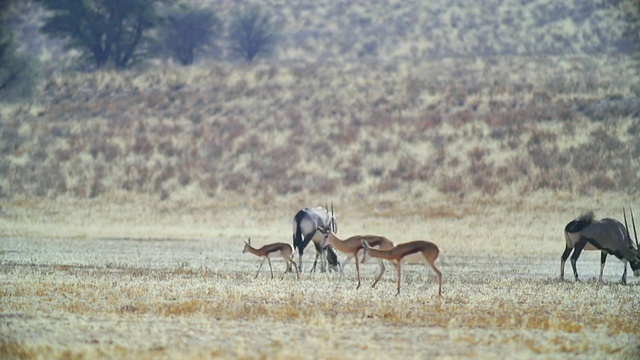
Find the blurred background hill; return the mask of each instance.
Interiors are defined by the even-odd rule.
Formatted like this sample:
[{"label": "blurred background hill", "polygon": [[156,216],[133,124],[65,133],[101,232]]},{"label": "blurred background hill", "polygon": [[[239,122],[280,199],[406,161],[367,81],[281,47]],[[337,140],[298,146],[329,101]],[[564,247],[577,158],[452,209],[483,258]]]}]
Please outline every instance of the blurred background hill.
[{"label": "blurred background hill", "polygon": [[[204,0],[182,1],[182,6],[212,12],[221,24],[215,47],[198,54],[192,65],[186,66],[162,52],[152,52],[124,69],[88,66],[77,49],[65,49],[65,39],[46,36],[39,30],[49,14],[38,1],[15,2],[4,15],[21,52],[38,59],[39,83],[32,97],[0,106],[0,195],[5,199],[95,199],[115,194],[144,195],[159,202],[183,199],[196,203],[238,197],[267,206],[278,199],[309,205],[335,199],[352,202],[378,203],[395,208],[400,200],[421,203],[437,197],[461,202],[468,198],[511,199],[546,192],[582,197],[612,193],[637,199],[640,180],[640,148],[639,3],[635,1],[460,0],[434,1],[274,1],[259,4],[277,27],[275,48],[250,62],[231,55],[228,35],[233,17],[252,3]],[[172,14],[178,2],[158,6],[158,15]]]}]

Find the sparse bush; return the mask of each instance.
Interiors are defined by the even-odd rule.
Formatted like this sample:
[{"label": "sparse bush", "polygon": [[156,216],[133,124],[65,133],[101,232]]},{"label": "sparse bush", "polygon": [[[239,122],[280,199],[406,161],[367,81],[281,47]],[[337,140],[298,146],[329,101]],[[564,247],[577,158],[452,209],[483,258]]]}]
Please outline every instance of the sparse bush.
[{"label": "sparse bush", "polygon": [[213,174],[207,174],[200,182],[200,187],[204,189],[206,192],[208,196],[213,196],[216,192],[218,188],[219,184],[218,178]]},{"label": "sparse bush", "polygon": [[375,190],[378,193],[383,193],[393,191],[398,189],[399,187],[398,181],[394,181],[394,179],[388,179],[382,181],[376,185]]},{"label": "sparse bush", "polygon": [[156,26],[159,18],[154,7],[165,0],[88,0],[84,1],[66,0],[35,0],[52,12],[46,19],[42,31],[47,34],[67,40],[67,47],[77,49],[83,54],[85,59],[90,60],[96,68],[100,68],[112,63],[117,68],[124,68],[143,57],[151,41],[146,35],[149,30]]},{"label": "sparse bush", "polygon": [[216,39],[219,37],[223,27],[221,21],[213,12],[203,9],[190,9],[182,8],[171,12],[167,17],[166,23],[162,29],[162,35],[165,45],[175,59],[185,66],[193,64],[197,54],[208,52],[217,52]]},{"label": "sparse bush", "polygon": [[594,187],[599,190],[604,191],[614,190],[616,187],[616,183],[612,178],[605,174],[596,174],[589,180],[588,185]]},{"label": "sparse bush", "polygon": [[438,182],[438,190],[443,193],[446,194],[462,195],[464,188],[464,181],[461,175],[456,175],[452,176],[443,176]]},{"label": "sparse bush", "polygon": [[5,25],[3,9],[9,4],[6,0],[0,6],[0,102],[17,101],[25,99],[31,96],[35,90],[37,82],[38,72],[37,62],[34,58],[23,53],[18,50],[17,45]]},{"label": "sparse bush", "polygon": [[148,157],[153,153],[153,145],[146,135],[137,135],[135,138],[134,143],[131,149],[133,152]]},{"label": "sparse bush", "polygon": [[336,179],[331,178],[319,175],[318,175],[313,178],[312,182],[313,186],[313,190],[321,194],[333,194],[336,190],[340,182]]},{"label": "sparse bush", "polygon": [[232,174],[225,175],[222,180],[223,185],[226,190],[242,192],[247,188],[251,180],[248,176],[243,173],[230,173]]},{"label": "sparse bush", "polygon": [[273,15],[258,5],[247,7],[236,12],[232,15],[231,22],[229,29],[229,44],[232,55],[236,56],[248,61],[251,61],[258,56],[268,56],[274,52],[278,41],[281,25],[276,22]]}]

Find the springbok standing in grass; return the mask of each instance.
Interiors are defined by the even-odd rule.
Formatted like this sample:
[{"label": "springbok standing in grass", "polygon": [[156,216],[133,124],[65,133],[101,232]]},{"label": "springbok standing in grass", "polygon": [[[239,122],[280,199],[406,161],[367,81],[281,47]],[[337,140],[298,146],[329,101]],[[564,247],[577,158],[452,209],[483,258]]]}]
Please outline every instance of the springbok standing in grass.
[{"label": "springbok standing in grass", "polygon": [[283,279],[286,273],[291,270],[291,266],[295,267],[297,278],[299,280],[299,274],[298,267],[292,257],[293,250],[290,244],[280,242],[265,245],[258,249],[254,248],[251,244],[250,237],[247,242],[245,242],[243,253],[249,252],[260,257],[264,257],[254,278],[256,279],[266,259],[268,261],[271,273],[271,279],[273,279],[273,272],[270,260],[271,257],[282,257],[286,265],[285,273],[282,275],[281,279]]},{"label": "springbok standing in grass", "polygon": [[400,293],[401,269],[403,259],[413,254],[421,254],[421,260],[426,261],[435,272],[436,273],[439,286],[439,290],[438,295],[441,296],[442,286],[442,274],[435,265],[435,262],[440,252],[438,246],[431,242],[418,240],[400,244],[389,250],[381,250],[375,249],[365,241],[363,241],[363,248],[365,251],[365,257],[368,256],[388,260],[396,264],[397,266],[397,291],[396,296]]},{"label": "springbok standing in grass", "polygon": [[626,212],[623,208],[625,226],[615,219],[607,218],[595,220],[593,211],[588,211],[566,225],[564,230],[566,246],[561,258],[560,278],[564,279],[564,265],[572,250],[571,263],[576,282],[579,280],[576,264],[582,250],[601,250],[601,259],[599,280],[602,281],[603,271],[608,253],[613,255],[624,262],[624,269],[620,283],[626,284],[627,262],[630,264],[635,276],[640,276],[640,257],[637,234],[635,227],[635,221],[631,212],[632,223],[636,239],[635,245],[629,234],[626,217]]},{"label": "springbok standing in grass", "polygon": [[[385,237],[374,235],[353,236],[344,240],[340,239],[332,232],[330,228],[319,228],[318,230],[326,236],[321,246],[331,245],[337,250],[346,254],[347,258],[343,263],[342,271],[344,266],[351,258],[355,258],[355,263],[357,274],[358,284],[356,288],[357,290],[361,285],[361,279],[360,275],[358,254],[363,247],[363,242],[365,241],[372,247],[387,250],[393,248],[395,244]],[[373,287],[378,282],[384,272],[384,265],[382,259],[379,259],[380,268],[380,272],[376,278]]]},{"label": "springbok standing in grass", "polygon": [[324,239],[324,235],[317,230],[321,227],[324,228],[329,228],[335,233],[337,233],[337,221],[334,213],[332,204],[330,214],[326,209],[321,207],[311,208],[304,208],[297,212],[293,220],[293,247],[298,250],[299,256],[299,267],[302,272],[302,258],[304,250],[312,240],[316,249],[316,255],[313,266],[311,271],[314,272],[319,256],[321,259],[321,271],[325,273],[326,269],[325,258],[321,255],[325,255],[331,269],[335,270],[340,267],[335,250],[329,246],[324,247],[321,245]]}]

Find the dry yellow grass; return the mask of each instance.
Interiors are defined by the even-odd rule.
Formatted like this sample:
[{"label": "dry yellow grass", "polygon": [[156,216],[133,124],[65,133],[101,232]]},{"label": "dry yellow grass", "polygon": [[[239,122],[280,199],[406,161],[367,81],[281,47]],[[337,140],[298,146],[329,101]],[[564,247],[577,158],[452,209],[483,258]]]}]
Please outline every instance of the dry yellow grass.
[{"label": "dry yellow grass", "polygon": [[[252,279],[259,259],[241,252],[243,240],[250,235],[256,244],[289,239],[294,197],[247,209],[240,199],[228,199],[227,203],[161,201],[144,197],[94,199],[91,203],[71,199],[45,200],[23,199],[5,204],[0,252],[0,296],[2,301],[0,354],[4,357],[153,358],[357,358],[438,357],[443,358],[556,357],[633,359],[638,356],[638,280],[632,277],[628,286],[617,285],[622,265],[611,258],[605,270],[605,283],[597,283],[599,256],[596,252],[584,252],[578,264],[584,283],[559,282],[559,256],[563,248],[562,228],[580,208],[601,207],[600,216],[616,216],[624,196],[609,193],[570,202],[557,201],[558,194],[541,194],[534,198],[461,201],[436,195],[427,203],[403,200],[407,207],[374,199],[339,206],[340,232],[346,235],[365,232],[385,234],[397,242],[420,238],[435,241],[443,251],[438,265],[444,273],[443,297],[438,298],[434,274],[424,265],[405,266],[402,294],[395,298],[395,272],[389,269],[376,289],[370,288],[377,265],[363,266],[364,287],[355,291],[355,269],[348,265],[342,278],[337,274],[304,274],[300,282],[289,276],[282,281],[270,280],[266,269],[256,280]],[[281,261],[273,262],[276,272],[285,267]],[[313,250],[308,250],[304,261],[312,261]]]},{"label": "dry yellow grass", "polygon": [[[547,14],[566,14],[584,2],[514,1],[435,1],[426,6],[394,1],[271,2],[277,14],[291,20],[277,58],[250,65],[206,62],[190,69],[160,64],[148,70],[54,73],[46,78],[37,99],[33,103],[0,107],[0,358],[241,358],[245,359],[336,358],[602,358],[637,359],[640,355],[638,278],[630,277],[628,286],[617,285],[622,265],[610,256],[603,283],[598,283],[599,253],[585,251],[577,264],[584,283],[558,281],[564,225],[585,210],[594,210],[598,217],[621,218],[621,207],[638,205],[640,174],[637,61],[631,56],[609,53],[624,28],[623,15],[637,16],[636,6],[599,4],[557,20]],[[266,271],[254,280],[258,259],[241,253],[243,241],[250,236],[256,244],[291,240],[291,218],[300,207],[322,205],[335,202],[342,235],[381,233],[397,243],[417,239],[434,241],[442,251],[438,264],[444,275],[443,296],[439,299],[433,274],[426,266],[407,265],[400,296],[395,297],[395,273],[389,269],[376,289],[369,288],[376,266],[363,266],[364,287],[355,291],[355,269],[348,265],[344,275],[303,273],[302,279],[269,280]],[[229,1],[193,0],[195,4],[214,6],[225,19],[233,9]]]}]

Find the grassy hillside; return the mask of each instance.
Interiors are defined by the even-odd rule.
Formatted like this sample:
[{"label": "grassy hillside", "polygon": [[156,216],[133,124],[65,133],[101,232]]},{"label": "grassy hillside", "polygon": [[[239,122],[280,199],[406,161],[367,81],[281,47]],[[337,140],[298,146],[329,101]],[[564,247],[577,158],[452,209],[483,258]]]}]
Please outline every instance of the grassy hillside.
[{"label": "grassy hillside", "polygon": [[[637,15],[634,2],[597,3],[577,1],[564,5],[543,1],[516,2],[436,1],[425,5],[389,2],[345,2],[275,3],[270,10],[287,21],[279,54],[275,58],[252,64],[203,61],[199,66],[184,68],[166,64],[120,72],[55,73],[47,77],[36,100],[26,105],[4,106],[0,112],[0,193],[6,199],[100,198],[109,194],[143,194],[159,201],[189,198],[195,201],[233,196],[260,200],[265,205],[282,196],[306,203],[323,203],[328,199],[356,200],[366,198],[427,200],[434,195],[460,200],[470,197],[504,198],[530,196],[542,190],[581,196],[610,191],[637,199],[640,176],[640,85],[634,54],[624,53],[635,45],[627,31]],[[213,7],[226,17],[236,8],[223,1],[192,1],[196,5]]]},{"label": "grassy hillside", "polygon": [[39,103],[3,111],[1,191],[6,195],[16,195],[96,197],[116,189],[155,194],[165,199],[182,187],[197,186],[208,196],[229,191],[252,195],[264,194],[281,195],[301,192],[332,195],[355,191],[363,194],[393,192],[420,194],[431,189],[458,196],[478,191],[491,196],[501,192],[529,193],[541,189],[565,190],[582,193],[594,190],[635,192],[640,170],[637,114],[640,102],[635,92],[638,78],[626,58],[517,58],[468,61],[451,60],[412,65],[352,65],[334,66],[313,64],[232,66],[217,65],[206,68],[164,68],[141,72],[67,74],[54,76],[45,83]]},{"label": "grassy hillside", "polygon": [[[538,0],[475,1],[471,0],[394,1],[390,0],[374,1],[331,1],[297,2],[280,0],[269,2],[269,9],[284,22],[283,42],[279,58],[289,60],[340,61],[390,61],[431,60],[450,57],[489,56],[532,56],[598,54],[613,52],[632,53],[638,50],[638,35],[628,28],[639,22],[637,1],[595,1],[577,0],[561,2]],[[223,19],[228,18],[234,9],[252,1],[189,0],[191,4],[215,9]]]}]

